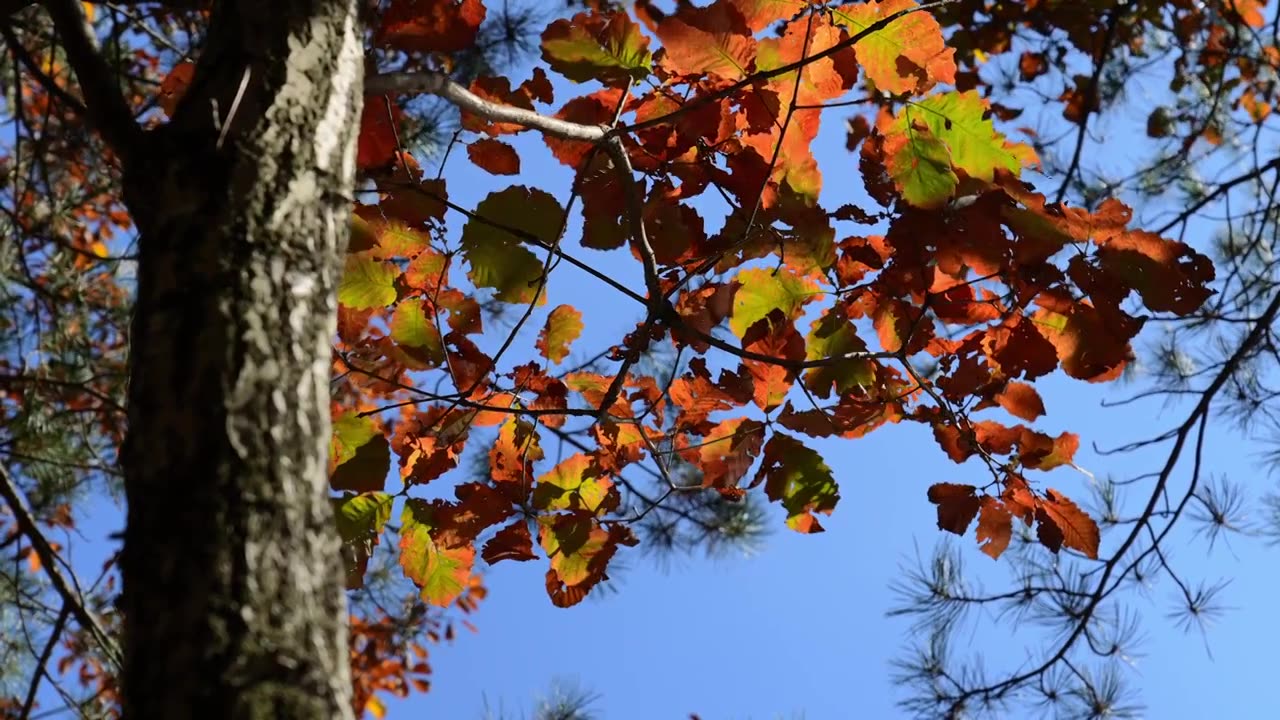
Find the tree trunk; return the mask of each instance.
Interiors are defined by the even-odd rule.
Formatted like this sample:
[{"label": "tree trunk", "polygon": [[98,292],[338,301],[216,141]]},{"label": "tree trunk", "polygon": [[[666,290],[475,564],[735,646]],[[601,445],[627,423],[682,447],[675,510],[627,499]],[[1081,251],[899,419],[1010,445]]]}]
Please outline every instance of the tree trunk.
[{"label": "tree trunk", "polygon": [[362,88],[362,37],[355,0],[227,0],[216,4],[194,79],[170,123],[147,133],[142,151],[126,159],[124,192],[140,234],[129,404],[129,436],[123,454],[128,511],[122,567],[125,649],[122,692],[125,718],[270,718],[320,720],[351,717],[345,602],[336,531],[327,497],[331,347],[336,321],[336,290],[349,221]]}]

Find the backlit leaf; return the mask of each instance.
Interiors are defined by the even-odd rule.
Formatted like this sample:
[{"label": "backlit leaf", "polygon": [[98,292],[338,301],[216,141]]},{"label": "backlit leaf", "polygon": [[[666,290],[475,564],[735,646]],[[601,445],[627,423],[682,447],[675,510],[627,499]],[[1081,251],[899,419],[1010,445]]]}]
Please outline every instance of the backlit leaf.
[{"label": "backlit leaf", "polygon": [[[884,28],[862,39],[855,47],[858,62],[877,89],[892,93],[919,93],[938,83],[954,83],[956,68],[953,58],[954,50],[946,46],[939,23],[926,11],[910,13],[897,19]],[[834,12],[835,22],[846,25],[851,35],[864,30],[879,20],[902,10],[918,6],[916,0],[886,0],[879,2],[872,1],[839,6]]]},{"label": "backlit leaf", "polygon": [[749,268],[739,272],[735,279],[740,286],[734,296],[733,309],[729,322],[731,330],[741,339],[750,327],[779,309],[787,320],[794,321],[807,303],[815,299],[819,290],[817,284],[809,278],[796,275],[786,268],[781,268],[776,271],[756,268]]},{"label": "backlit leaf", "polygon": [[545,293],[538,293],[538,284],[543,272],[543,263],[522,244],[521,238],[500,226],[506,226],[522,234],[530,235],[549,245],[556,241],[563,218],[563,211],[557,201],[546,192],[521,186],[511,187],[492,193],[475,208],[476,218],[469,219],[464,227],[461,242],[462,252],[470,265],[469,276],[476,286],[495,289],[499,300],[514,303],[531,303],[537,297],[538,304],[545,302]]},{"label": "backlit leaf", "polygon": [[730,3],[718,2],[708,7],[681,6],[678,12],[659,23],[656,33],[663,44],[666,65],[681,74],[694,75],[710,74],[729,80],[741,79],[754,69],[755,41],[742,13]]},{"label": "backlit leaf", "polygon": [[801,533],[823,532],[823,528],[814,513],[831,514],[840,498],[839,490],[831,471],[818,453],[791,436],[775,432],[764,448],[763,463],[755,478],[755,484],[764,481],[766,494],[772,501],[780,501],[788,513],[787,526]]},{"label": "backlit leaf", "polygon": [[424,366],[436,366],[444,362],[445,355],[440,333],[433,320],[428,314],[429,310],[422,299],[412,298],[398,303],[390,321],[391,336],[401,350],[413,361]]},{"label": "backlit leaf", "polygon": [[504,142],[491,138],[481,138],[474,141],[467,146],[468,157],[476,166],[494,175],[514,175],[520,173],[520,159],[514,148]]},{"label": "backlit leaf", "polygon": [[969,485],[946,483],[938,483],[931,486],[928,491],[928,500],[937,505],[937,525],[939,529],[948,531],[958,535],[963,535],[979,510],[981,502],[975,493],[976,487]]},{"label": "backlit leaf", "polygon": [[336,490],[345,490],[361,493],[383,490],[390,465],[390,448],[386,437],[373,418],[348,415],[334,421],[330,453],[330,486]]},{"label": "backlit leaf", "polygon": [[1038,505],[1041,512],[1038,516],[1039,521],[1043,526],[1048,519],[1060,535],[1062,545],[1079,551],[1091,559],[1097,559],[1100,540],[1099,530],[1092,518],[1067,497],[1050,488]]},{"label": "backlit leaf", "polygon": [[539,477],[533,493],[534,505],[540,509],[549,510],[579,510],[594,514],[600,514],[610,509],[616,502],[616,495],[612,493],[613,483],[593,462],[590,456],[580,453],[564,460],[547,473]]},{"label": "backlit leaf", "polygon": [[486,9],[482,0],[393,0],[382,15],[382,21],[375,35],[375,42],[406,51],[447,53],[463,51],[475,42],[477,32],[486,15]]},{"label": "backlit leaf", "polygon": [[432,536],[434,509],[424,500],[408,499],[402,512],[400,534],[400,564],[406,576],[421,589],[421,598],[427,603],[440,607],[450,606],[469,585],[475,554],[474,546],[445,547]]},{"label": "backlit leaf", "polygon": [[601,13],[578,13],[571,19],[560,19],[550,24],[542,35],[542,56],[555,71],[576,82],[595,80],[614,85],[641,80],[649,74],[650,54],[648,50],[649,40],[630,19],[625,12]]},{"label": "backlit leaf", "polygon": [[571,344],[581,334],[583,327],[581,312],[569,305],[560,305],[551,312],[537,341],[536,345],[542,356],[555,363],[561,363],[568,355]]},{"label": "backlit leaf", "polygon": [[983,496],[981,500],[981,505],[976,535],[980,550],[994,559],[998,559],[1010,543],[1012,536],[1012,514],[999,499],[989,496]]},{"label": "backlit leaf", "polygon": [[348,255],[343,276],[338,289],[338,301],[348,308],[355,310],[385,307],[395,301],[397,294],[394,284],[400,271],[394,264],[361,255]]},{"label": "backlit leaf", "polygon": [[342,552],[346,574],[346,585],[348,589],[357,589],[363,586],[368,561],[381,533],[390,517],[394,498],[387,493],[373,492],[359,495],[348,493],[339,498],[329,498],[335,512],[338,533],[343,543]]}]

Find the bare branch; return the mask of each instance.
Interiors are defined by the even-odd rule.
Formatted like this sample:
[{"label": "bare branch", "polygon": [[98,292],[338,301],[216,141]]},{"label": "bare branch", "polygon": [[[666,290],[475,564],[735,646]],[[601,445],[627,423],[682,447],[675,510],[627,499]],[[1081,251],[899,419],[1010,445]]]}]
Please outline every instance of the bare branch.
[{"label": "bare branch", "polygon": [[118,668],[122,665],[122,654],[114,639],[106,631],[101,621],[86,605],[83,598],[63,574],[58,565],[59,559],[33,518],[31,512],[6,467],[0,465],[0,494],[9,506],[15,517],[19,528],[29,539],[51,583],[84,630],[91,635],[102,653]]},{"label": "bare branch", "polygon": [[425,93],[442,97],[462,109],[492,121],[515,123],[557,138],[595,143],[604,140],[608,127],[585,125],[547,116],[534,111],[493,102],[479,97],[451,79],[445,73],[433,71],[417,72],[391,73],[365,78],[365,94],[402,94]]},{"label": "bare branch", "polygon": [[125,161],[135,154],[142,140],[142,133],[120,89],[114,73],[99,51],[97,41],[79,0],[49,0],[46,5],[69,61],[76,74],[82,93],[88,121],[102,136],[109,146]]}]

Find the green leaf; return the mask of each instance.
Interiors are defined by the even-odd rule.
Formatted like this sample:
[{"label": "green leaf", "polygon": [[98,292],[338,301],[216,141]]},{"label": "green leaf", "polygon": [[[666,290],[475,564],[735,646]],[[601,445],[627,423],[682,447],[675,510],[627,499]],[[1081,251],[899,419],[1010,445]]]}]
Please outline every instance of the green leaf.
[{"label": "green leaf", "polygon": [[[558,202],[547,192],[522,186],[513,186],[491,194],[476,207],[475,216],[464,225],[461,241],[462,253],[471,266],[468,275],[476,287],[496,289],[498,300],[513,303],[545,302],[545,294],[538,292],[538,284],[543,272],[543,263],[531,252],[522,245],[521,237],[504,228],[509,228],[536,238],[545,245],[553,245],[559,234],[564,214]],[[493,222],[503,227],[494,227]]]},{"label": "green leaf", "polygon": [[395,301],[397,294],[394,283],[401,271],[393,264],[362,255],[348,255],[343,276],[338,289],[338,300],[344,306],[350,309],[358,310],[384,307]]},{"label": "green leaf", "polygon": [[439,543],[432,533],[434,508],[421,499],[408,499],[401,514],[400,564],[406,576],[421,588],[421,598],[430,604],[441,607],[448,606],[468,587],[476,550],[471,544],[450,548]]},{"label": "green leaf", "polygon": [[914,125],[925,125],[933,137],[944,143],[949,151],[951,165],[975,179],[989,182],[993,180],[995,170],[1002,168],[1018,175],[1024,162],[1032,159],[1029,148],[1021,145],[1008,143],[1002,134],[995,131],[992,121],[984,116],[989,107],[976,90],[962,92],[939,93],[905,106],[893,123],[894,131],[901,134],[910,133]]},{"label": "green leaf", "polygon": [[330,498],[334,507],[339,535],[345,543],[371,538],[381,533],[390,518],[394,496],[384,492],[373,492],[357,495],[348,493],[339,498]]},{"label": "green leaf", "polygon": [[357,495],[348,493],[338,498],[329,498],[335,513],[337,529],[343,542],[342,551],[346,573],[346,585],[348,589],[357,589],[363,586],[363,577],[373,549],[390,516],[394,497],[386,493],[375,492]]},{"label": "green leaf", "polygon": [[764,480],[766,494],[772,501],[780,501],[788,513],[787,525],[795,531],[805,533],[823,532],[822,527],[812,513],[818,512],[830,515],[839,500],[839,491],[831,471],[819,454],[796,439],[782,433],[775,433],[764,447],[764,461],[755,478],[755,484]]},{"label": "green leaf", "polygon": [[576,82],[598,80],[607,85],[624,85],[631,80],[639,81],[648,76],[651,56],[648,50],[649,41],[624,12],[616,13],[579,13],[571,19],[560,19],[548,26],[542,37],[542,56],[555,71]]},{"label": "green leaf", "polygon": [[951,166],[951,155],[946,145],[939,139],[931,134],[926,126],[914,126],[907,129],[905,135],[889,137],[885,143],[885,152],[888,157],[887,169],[890,176],[898,186],[904,200],[914,206],[929,209],[942,207],[953,195],[959,181]]},{"label": "green leaf", "polygon": [[798,276],[784,267],[777,270],[751,268],[740,271],[736,279],[740,285],[734,297],[732,314],[729,321],[730,329],[741,339],[750,327],[776,310],[780,310],[787,319],[794,320],[798,317],[804,305],[811,301],[819,291],[816,283],[808,278]]},{"label": "green leaf", "polygon": [[556,465],[552,470],[538,478],[533,494],[533,502],[536,507],[547,510],[583,510],[598,514],[611,508],[609,501],[615,499],[610,492],[614,484],[597,468],[592,467],[593,460],[590,456],[579,453]]},{"label": "green leaf", "polygon": [[433,321],[428,315],[428,308],[422,299],[414,298],[402,302],[396,307],[389,324],[391,337],[398,347],[415,363],[425,366],[437,366],[444,362],[445,354],[440,335]]},{"label": "green leaf", "polygon": [[[863,352],[867,350],[865,342],[858,336],[852,322],[836,312],[829,312],[814,322],[806,339],[806,360],[815,360],[842,356],[849,353]],[[875,363],[869,359],[847,359],[828,365],[812,368],[806,372],[805,385],[820,398],[829,398],[833,386],[838,395],[857,387],[871,387],[875,379]]]}]

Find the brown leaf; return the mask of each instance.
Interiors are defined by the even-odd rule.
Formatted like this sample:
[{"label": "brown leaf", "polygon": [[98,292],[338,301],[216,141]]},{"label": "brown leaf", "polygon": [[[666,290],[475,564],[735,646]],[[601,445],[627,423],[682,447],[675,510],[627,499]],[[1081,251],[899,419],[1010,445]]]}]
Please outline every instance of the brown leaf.
[{"label": "brown leaf", "polygon": [[973,485],[938,483],[928,489],[928,499],[937,505],[938,518],[937,523],[939,529],[950,531],[958,535],[963,535],[979,510],[981,500],[975,495],[976,489]]}]

